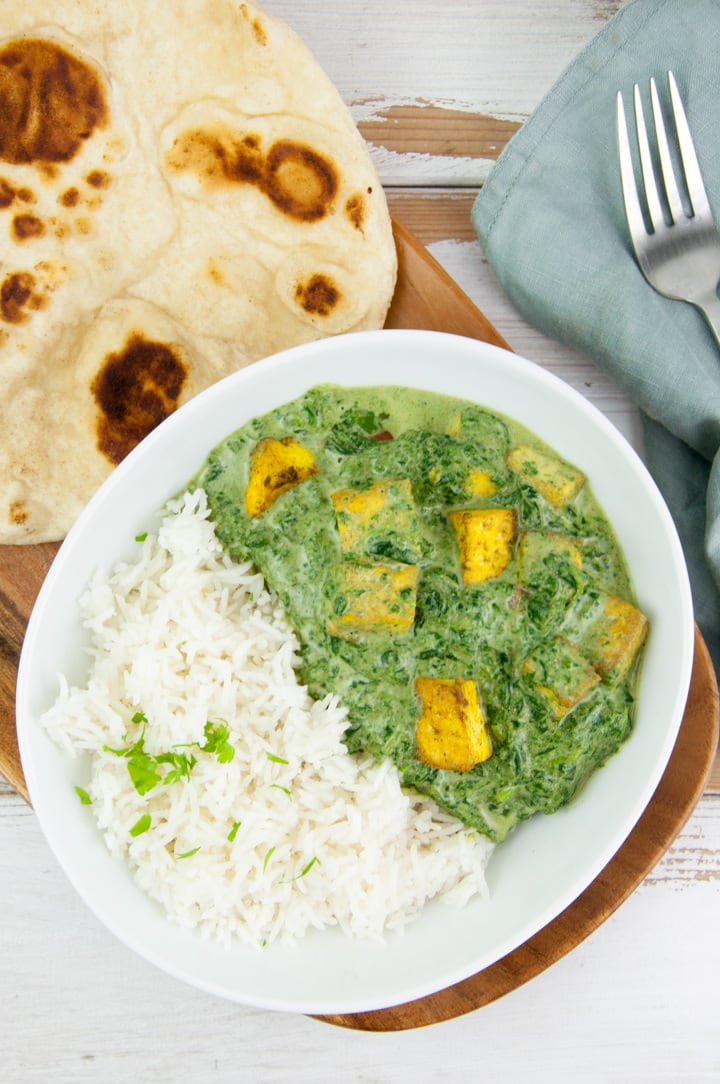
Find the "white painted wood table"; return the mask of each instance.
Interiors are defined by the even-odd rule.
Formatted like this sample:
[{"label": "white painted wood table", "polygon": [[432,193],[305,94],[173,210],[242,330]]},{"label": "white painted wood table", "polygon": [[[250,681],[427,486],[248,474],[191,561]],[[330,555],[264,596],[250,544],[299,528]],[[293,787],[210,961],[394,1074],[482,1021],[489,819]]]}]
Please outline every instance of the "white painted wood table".
[{"label": "white painted wood table", "polygon": [[[375,1034],[341,1030],[308,1018],[245,1008],[202,994],[166,976],[130,953],[96,922],[58,868],[29,809],[9,788],[0,783],[0,1077],[3,1084],[38,1082],[274,1082],[452,1082],[460,1080],[514,1081],[720,1081],[720,1032],[717,1005],[720,956],[720,775],[716,764],[709,787],[680,837],[635,893],[597,932],[544,974],[499,1001],[453,1021],[410,1032]],[[517,351],[551,369],[597,404],[636,445],[640,439],[636,413],[621,392],[589,360],[539,335],[520,318],[496,284],[470,227],[471,202],[502,146],[534,108],[570,60],[622,5],[605,0],[375,0],[337,0],[332,6],[311,0],[267,0],[266,9],[288,21],[310,46],[343,95],[372,150],[396,217],[416,233]]]}]

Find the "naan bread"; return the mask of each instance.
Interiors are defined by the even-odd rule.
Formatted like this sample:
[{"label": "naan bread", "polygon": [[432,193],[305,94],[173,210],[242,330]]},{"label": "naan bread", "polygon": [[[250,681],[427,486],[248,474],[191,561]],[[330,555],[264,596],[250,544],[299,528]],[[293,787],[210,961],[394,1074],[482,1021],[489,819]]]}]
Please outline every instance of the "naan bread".
[{"label": "naan bread", "polygon": [[385,197],[366,147],[336,90],[293,31],[247,0],[103,0],[43,0],[42,5],[5,0],[0,6],[0,349],[4,393],[0,405],[0,543],[38,542],[62,537],[96,488],[139,440],[184,401],[228,373],[286,347],[328,335],[383,326],[396,277],[396,255]]}]

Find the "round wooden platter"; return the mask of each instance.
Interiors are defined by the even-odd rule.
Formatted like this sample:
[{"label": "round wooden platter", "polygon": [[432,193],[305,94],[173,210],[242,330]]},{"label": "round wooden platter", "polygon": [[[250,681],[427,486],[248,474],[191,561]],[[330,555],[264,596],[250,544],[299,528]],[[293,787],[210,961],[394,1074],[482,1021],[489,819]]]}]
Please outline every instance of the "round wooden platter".
[{"label": "round wooden platter", "polygon": [[[717,749],[719,712],[718,687],[707,649],[696,629],[695,654],[689,698],[675,748],[657,790],[631,835],[597,878],[561,915],[514,951],[476,975],[420,1000],[376,1011],[316,1017],[331,1024],[365,1031],[390,1031],[417,1028],[453,1018],[486,1005],[535,977],[587,937],[627,898],[659,860],[688,819],[705,788]],[[24,633],[34,601],[59,545],[53,543],[24,547],[0,547],[0,771],[25,800],[29,800],[18,752],[14,704],[17,666]],[[503,338],[419,242],[396,221],[394,225],[399,262],[398,284],[386,327],[417,328],[450,332],[476,338],[509,349]]]}]

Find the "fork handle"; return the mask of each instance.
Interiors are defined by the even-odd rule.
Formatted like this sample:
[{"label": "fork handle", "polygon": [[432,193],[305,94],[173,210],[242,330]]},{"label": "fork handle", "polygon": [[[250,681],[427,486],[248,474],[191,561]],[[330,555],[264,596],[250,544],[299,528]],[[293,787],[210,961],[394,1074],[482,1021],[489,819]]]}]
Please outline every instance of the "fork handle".
[{"label": "fork handle", "polygon": [[720,300],[715,293],[702,300],[702,302],[697,302],[697,307],[703,314],[719,346],[720,344]]}]

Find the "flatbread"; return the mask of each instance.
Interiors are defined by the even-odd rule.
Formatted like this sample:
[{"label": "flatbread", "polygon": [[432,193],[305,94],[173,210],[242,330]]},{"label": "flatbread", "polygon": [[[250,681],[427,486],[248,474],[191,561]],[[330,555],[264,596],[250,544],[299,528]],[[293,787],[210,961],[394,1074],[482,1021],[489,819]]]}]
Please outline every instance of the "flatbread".
[{"label": "flatbread", "polygon": [[396,279],[396,255],[386,200],[366,147],[337,91],[294,32],[247,0],[105,0],[44,0],[41,6],[6,0],[0,6],[0,352],[3,394],[0,403],[0,544],[61,539],[101,481],[145,434],[191,396],[234,370],[293,344],[383,325]]}]

